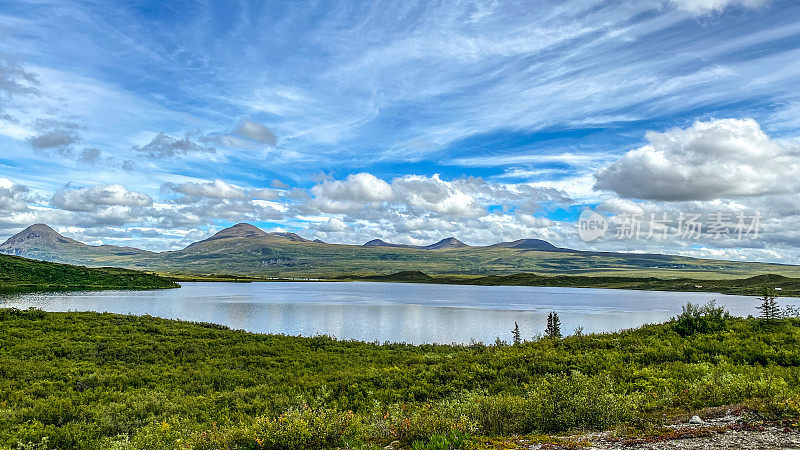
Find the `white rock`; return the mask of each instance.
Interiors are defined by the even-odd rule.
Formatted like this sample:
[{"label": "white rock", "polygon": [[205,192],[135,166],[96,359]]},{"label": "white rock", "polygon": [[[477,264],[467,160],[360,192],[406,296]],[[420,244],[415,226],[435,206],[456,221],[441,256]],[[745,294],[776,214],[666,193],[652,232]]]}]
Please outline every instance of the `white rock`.
[{"label": "white rock", "polygon": [[690,424],[703,424],[704,422],[699,416],[695,415],[691,417],[691,418],[689,421]]}]

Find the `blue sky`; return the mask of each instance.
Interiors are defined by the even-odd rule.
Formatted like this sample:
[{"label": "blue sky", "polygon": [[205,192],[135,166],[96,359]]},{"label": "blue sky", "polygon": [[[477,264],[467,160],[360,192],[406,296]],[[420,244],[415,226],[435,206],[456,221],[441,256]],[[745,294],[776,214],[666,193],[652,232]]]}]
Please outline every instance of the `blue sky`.
[{"label": "blue sky", "polygon": [[[609,250],[656,251],[718,257],[796,262],[797,190],[782,181],[794,177],[800,108],[800,3],[760,0],[660,0],[656,1],[478,2],[139,2],[0,1],[0,212],[0,237],[10,235],[34,221],[45,221],[70,236],[94,243],[122,243],[156,249],[177,248],[229,224],[243,221],[335,242],[359,243],[377,237],[399,242],[424,243],[452,235],[475,245],[525,237],[547,238],[560,245]],[[613,218],[627,211],[763,211],[765,232],[759,242],[580,242],[574,228],[579,211],[588,205]],[[763,161],[782,161],[777,169]]]}]

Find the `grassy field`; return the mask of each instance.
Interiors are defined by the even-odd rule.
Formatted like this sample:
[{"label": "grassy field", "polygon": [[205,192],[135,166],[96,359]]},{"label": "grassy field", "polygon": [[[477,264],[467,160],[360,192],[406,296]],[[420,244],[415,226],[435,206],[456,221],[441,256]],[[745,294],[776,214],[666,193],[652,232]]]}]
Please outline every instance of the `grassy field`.
[{"label": "grassy field", "polygon": [[476,447],[480,436],[560,432],[573,429],[646,429],[659,426],[664,417],[717,405],[744,404],[766,417],[796,420],[800,412],[800,319],[783,319],[768,323],[753,319],[730,318],[713,322],[714,327],[688,329],[675,322],[616,333],[541,339],[519,345],[421,346],[343,342],[324,337],[305,338],[252,334],[213,325],[109,314],[0,310],[0,448],[143,448],[251,449],[380,448],[395,441],[395,448],[436,449]]},{"label": "grassy field", "polygon": [[32,260],[14,256],[0,255],[0,292],[37,290],[93,289],[154,289],[179,287],[175,283],[165,278],[132,270],[113,268],[90,268]]}]

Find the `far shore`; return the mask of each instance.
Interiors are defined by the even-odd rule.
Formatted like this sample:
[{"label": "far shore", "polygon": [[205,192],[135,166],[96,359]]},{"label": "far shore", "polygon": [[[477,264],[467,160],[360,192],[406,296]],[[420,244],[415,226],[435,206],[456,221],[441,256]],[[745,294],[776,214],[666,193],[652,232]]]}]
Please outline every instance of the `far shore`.
[{"label": "far shore", "polygon": [[773,274],[760,275],[744,278],[716,280],[685,278],[668,279],[652,277],[598,276],[566,275],[545,275],[522,273],[518,274],[481,276],[473,275],[430,275],[417,271],[407,271],[384,275],[345,275],[325,277],[268,277],[219,275],[161,274],[179,282],[225,282],[240,283],[263,282],[380,282],[461,285],[496,286],[526,286],[549,287],[588,288],[685,292],[708,292],[726,295],[762,295],[766,290],[779,297],[800,297],[800,278],[791,278]]}]

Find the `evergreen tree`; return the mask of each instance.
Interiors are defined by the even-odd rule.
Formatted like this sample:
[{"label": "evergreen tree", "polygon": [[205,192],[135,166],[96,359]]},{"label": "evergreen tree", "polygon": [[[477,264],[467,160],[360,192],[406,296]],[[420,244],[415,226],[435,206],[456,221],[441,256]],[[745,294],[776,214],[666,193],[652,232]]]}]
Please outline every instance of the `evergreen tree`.
[{"label": "evergreen tree", "polygon": [[772,321],[782,317],[782,311],[774,297],[773,291],[765,287],[762,297],[758,297],[761,303],[757,308],[761,313],[760,318],[767,321]]},{"label": "evergreen tree", "polygon": [[515,326],[513,330],[512,329],[513,340],[513,344],[516,345],[520,345],[522,342],[521,335],[517,322],[515,322]]},{"label": "evergreen tree", "polygon": [[561,338],[560,324],[561,326],[560,320],[556,312],[550,312],[548,316],[547,323],[547,327],[545,333],[548,337],[557,338]]}]

